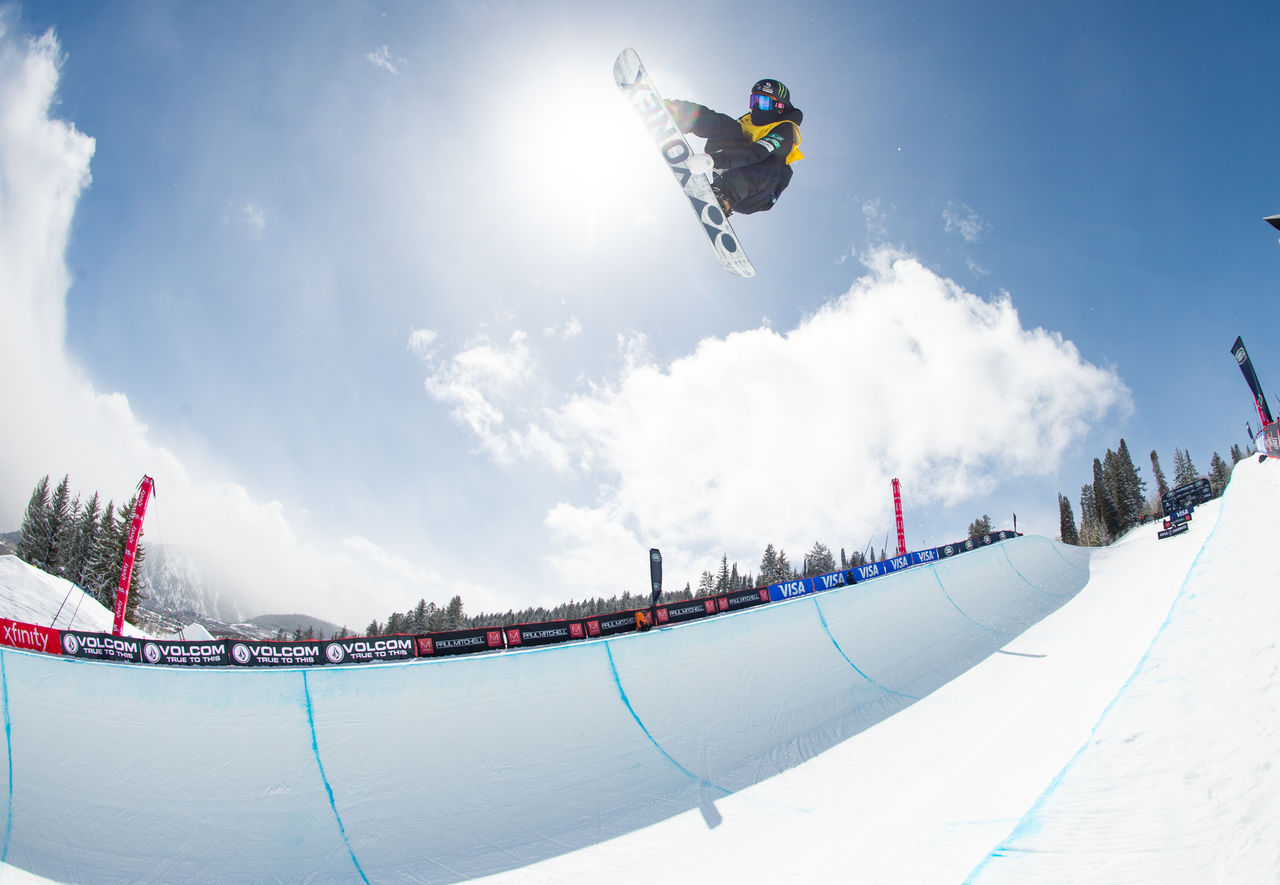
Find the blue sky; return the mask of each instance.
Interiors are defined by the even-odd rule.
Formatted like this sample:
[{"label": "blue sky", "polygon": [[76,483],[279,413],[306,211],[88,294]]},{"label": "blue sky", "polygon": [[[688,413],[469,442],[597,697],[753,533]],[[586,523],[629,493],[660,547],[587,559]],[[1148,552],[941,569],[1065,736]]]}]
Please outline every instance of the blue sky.
[{"label": "blue sky", "polygon": [[[1228,347],[1242,333],[1267,387],[1280,362],[1274,339],[1280,248],[1261,217],[1280,211],[1272,57],[1280,13],[1272,4],[1007,3],[827,4],[528,4],[495,2],[294,4],[44,3],[5,7],[0,45],[4,110],[4,364],[13,393],[0,475],[0,524],[15,528],[34,482],[46,472],[120,500],[149,472],[160,490],[146,540],[216,547],[223,574],[255,611],[303,608],[352,625],[460,592],[472,612],[644,588],[646,548],[663,547],[670,582],[682,585],[727,556],[753,572],[770,541],[798,562],[815,541],[852,552],[892,530],[890,477],[903,479],[909,547],[953,541],[981,513],[1029,532],[1057,534],[1056,493],[1077,499],[1094,459],[1125,438],[1146,476],[1153,447],[1170,473],[1174,446],[1188,449],[1202,471],[1257,419]],[[803,162],[775,211],[736,222],[759,277],[744,282],[721,271],[610,78],[614,55],[634,45],[664,93],[739,114],[756,78],[781,78],[805,113]]]}]

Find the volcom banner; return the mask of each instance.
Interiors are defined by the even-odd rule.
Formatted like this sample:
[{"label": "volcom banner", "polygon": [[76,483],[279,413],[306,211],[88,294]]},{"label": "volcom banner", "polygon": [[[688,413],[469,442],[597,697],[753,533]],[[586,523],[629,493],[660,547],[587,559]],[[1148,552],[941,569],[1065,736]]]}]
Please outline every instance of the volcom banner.
[{"label": "volcom banner", "polygon": [[321,643],[324,661],[329,664],[356,664],[408,660],[416,657],[414,636],[398,635],[371,637],[353,637],[328,641]]},{"label": "volcom banner", "polygon": [[321,650],[322,642],[314,640],[284,641],[237,641],[230,643],[230,661],[233,665],[251,667],[300,666],[313,666],[322,665],[325,661]]},{"label": "volcom banner", "polygon": [[224,640],[190,641],[142,640],[141,659],[147,664],[166,666],[226,666],[230,664],[229,642]]},{"label": "volcom banner", "polygon": [[500,650],[504,648],[503,635],[501,628],[478,628],[453,631],[445,631],[416,637],[416,650],[419,657],[437,657]]},{"label": "volcom banner", "polygon": [[508,648],[530,647],[563,642],[585,638],[587,634],[585,624],[579,620],[562,620],[526,625],[518,625],[505,628],[506,644]]},{"label": "volcom banner", "polygon": [[53,654],[61,654],[61,649],[58,631],[54,629],[0,618],[0,644],[17,648]]},{"label": "volcom banner", "polygon": [[139,663],[142,659],[141,652],[142,640],[132,637],[70,631],[61,631],[61,646],[63,654],[74,657],[105,661]]}]

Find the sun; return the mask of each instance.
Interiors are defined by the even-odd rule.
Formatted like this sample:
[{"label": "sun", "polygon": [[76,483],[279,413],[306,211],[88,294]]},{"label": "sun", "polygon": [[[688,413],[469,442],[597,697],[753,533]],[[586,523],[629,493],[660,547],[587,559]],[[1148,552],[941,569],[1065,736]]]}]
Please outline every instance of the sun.
[{"label": "sun", "polygon": [[504,130],[510,133],[502,173],[504,202],[530,214],[531,236],[570,239],[562,245],[587,244],[594,248],[623,243],[629,226],[620,222],[649,216],[654,211],[658,188],[672,189],[670,175],[640,123],[613,82],[608,65],[590,69],[578,62],[565,63],[539,73],[536,89],[525,83],[516,96],[503,100]]}]

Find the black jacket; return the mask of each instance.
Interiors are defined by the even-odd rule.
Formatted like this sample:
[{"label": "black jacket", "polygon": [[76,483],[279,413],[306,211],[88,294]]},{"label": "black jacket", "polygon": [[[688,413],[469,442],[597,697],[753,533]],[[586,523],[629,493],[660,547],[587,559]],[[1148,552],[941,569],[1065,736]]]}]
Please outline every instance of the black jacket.
[{"label": "black jacket", "polygon": [[[706,139],[705,150],[715,161],[714,185],[729,200],[733,212],[745,214],[769,210],[789,183],[793,173],[787,161],[800,141],[799,125],[804,117],[799,109],[791,108],[782,113],[753,110],[742,118],[735,119],[695,103],[679,100],[666,102],[668,108],[681,131]],[[744,126],[765,127],[782,122],[755,141]]]}]

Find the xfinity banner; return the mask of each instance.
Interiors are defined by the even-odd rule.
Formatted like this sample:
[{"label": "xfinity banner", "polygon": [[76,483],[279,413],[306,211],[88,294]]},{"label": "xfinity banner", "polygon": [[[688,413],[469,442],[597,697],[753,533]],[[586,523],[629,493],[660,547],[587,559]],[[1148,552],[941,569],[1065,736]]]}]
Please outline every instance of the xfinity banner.
[{"label": "xfinity banner", "polygon": [[436,657],[499,650],[504,648],[502,632],[501,628],[477,628],[463,630],[439,632],[416,637],[416,650],[419,657]]},{"label": "xfinity banner", "polygon": [[188,641],[142,640],[141,657],[146,664],[168,666],[226,666],[230,664],[229,642],[224,640]]},{"label": "xfinity banner", "polygon": [[61,631],[61,645],[63,654],[74,657],[105,661],[139,663],[142,659],[141,652],[142,640],[132,637],[70,631]]},{"label": "xfinity banner", "polygon": [[402,635],[371,637],[353,637],[322,642],[324,661],[329,664],[355,664],[410,660],[416,656],[414,637]]},{"label": "xfinity banner", "polygon": [[54,629],[0,618],[0,644],[18,648],[53,654],[61,654],[61,649],[58,631]]}]

